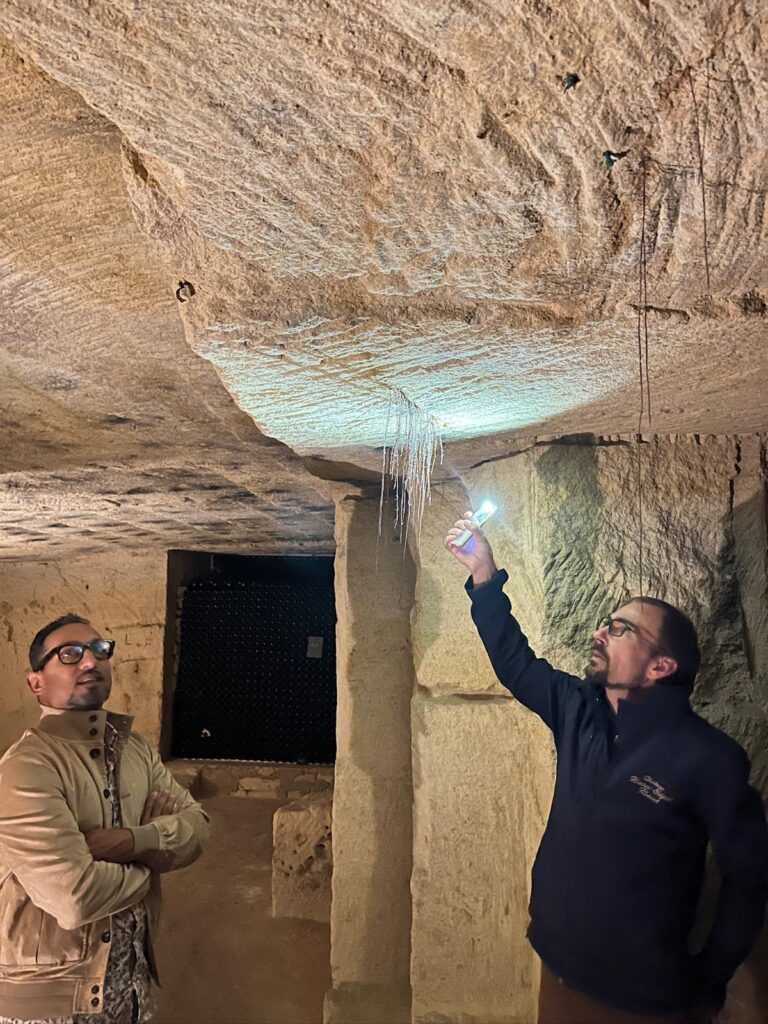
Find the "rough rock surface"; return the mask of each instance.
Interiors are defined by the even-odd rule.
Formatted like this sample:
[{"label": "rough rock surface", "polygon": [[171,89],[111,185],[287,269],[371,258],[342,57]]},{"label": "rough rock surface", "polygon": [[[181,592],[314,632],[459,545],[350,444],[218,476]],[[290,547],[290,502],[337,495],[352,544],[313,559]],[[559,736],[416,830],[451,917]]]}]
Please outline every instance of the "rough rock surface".
[{"label": "rough rock surface", "polygon": [[0,322],[0,407],[3,411],[0,439],[0,558],[39,559],[123,548],[181,547],[214,550],[329,550],[332,536],[332,505],[289,448],[263,436],[236,407],[209,365],[192,353],[184,340],[172,276],[135,222],[122,171],[121,133],[74,93],[47,77],[0,38]]},{"label": "rough rock surface", "polygon": [[[414,785],[414,843],[412,960],[413,1018],[414,1022],[460,1021],[464,1024],[527,1024],[535,1018],[538,966],[526,942],[531,837],[539,833],[549,798],[548,777],[539,775],[541,757],[532,756],[531,745],[540,740],[547,755],[550,746],[538,720],[511,700],[502,698],[470,699],[462,696],[431,698],[420,692],[413,705]],[[543,802],[537,805],[543,783]]]},{"label": "rough rock surface", "polygon": [[295,917],[327,922],[330,918],[331,900],[331,881],[333,865],[331,827],[333,796],[329,793],[310,794],[285,805],[276,811],[273,818],[272,895],[272,914],[277,917]]},{"label": "rough rock surface", "polygon": [[[137,222],[156,242],[170,281],[191,280],[197,293],[181,310],[189,344],[213,362],[234,398],[265,431],[300,451],[327,452],[381,443],[393,389],[401,390],[438,421],[448,441],[499,433],[627,432],[637,420],[635,306],[648,306],[655,424],[662,433],[752,431],[765,427],[765,289],[766,103],[764,10],[757,0],[712,3],[498,4],[473,5],[415,0],[378,7],[357,3],[204,3],[86,0],[6,0],[0,12],[0,32],[120,131],[125,179]],[[642,235],[648,287],[639,299]],[[565,91],[564,76],[573,72],[581,81]],[[604,152],[623,153],[607,168]]]},{"label": "rough rock surface", "polygon": [[321,767],[286,764],[284,765],[266,764],[262,766],[245,765],[242,775],[239,779],[236,788],[232,790],[232,795],[249,797],[285,800],[294,800],[315,792],[332,792],[334,772],[332,767]]},{"label": "rough rock surface", "polygon": [[280,797],[282,788],[280,779],[276,778],[264,778],[256,776],[248,776],[250,777],[241,778],[238,787],[234,795],[238,796],[277,799]]},{"label": "rough rock surface", "polygon": [[240,784],[246,778],[277,779],[281,784],[275,799],[284,803],[312,793],[333,790],[334,771],[332,766],[309,766],[247,761],[204,761],[180,759],[174,759],[168,762],[169,768],[180,777],[198,776],[200,796],[241,796],[246,795]]}]

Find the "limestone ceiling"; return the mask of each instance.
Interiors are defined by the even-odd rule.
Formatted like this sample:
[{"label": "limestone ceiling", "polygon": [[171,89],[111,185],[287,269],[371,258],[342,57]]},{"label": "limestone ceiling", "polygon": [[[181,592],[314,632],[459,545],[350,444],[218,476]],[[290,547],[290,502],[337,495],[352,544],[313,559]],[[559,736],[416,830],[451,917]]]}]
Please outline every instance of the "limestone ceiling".
[{"label": "limestone ceiling", "polygon": [[330,502],[290,449],[260,434],[249,418],[237,409],[209,364],[194,355],[185,341],[171,278],[135,224],[121,174],[120,133],[74,94],[52,82],[6,47],[0,47],[0,396],[4,427],[0,436],[0,558],[54,556],[75,548],[82,554],[112,545],[203,548],[214,550],[329,550],[333,531]]},{"label": "limestone ceiling", "polygon": [[[191,464],[252,493],[249,508],[259,508],[259,482],[271,480],[294,497],[293,536],[329,543],[328,513],[318,492],[294,452],[375,467],[393,394],[403,393],[438,424],[447,443],[448,473],[545,433],[630,433],[637,423],[637,318],[642,230],[645,236],[653,427],[659,433],[744,432],[767,429],[766,197],[768,193],[765,12],[758,0],[581,3],[304,0],[277,3],[234,0],[3,0],[0,29],[4,34],[0,288],[7,419],[4,464],[9,471],[55,471],[56,465],[168,466],[168,480]],[[196,294],[181,306],[172,294],[181,280],[192,282]],[[580,76],[575,88],[563,89],[567,73]],[[607,167],[604,152],[623,154]]]}]

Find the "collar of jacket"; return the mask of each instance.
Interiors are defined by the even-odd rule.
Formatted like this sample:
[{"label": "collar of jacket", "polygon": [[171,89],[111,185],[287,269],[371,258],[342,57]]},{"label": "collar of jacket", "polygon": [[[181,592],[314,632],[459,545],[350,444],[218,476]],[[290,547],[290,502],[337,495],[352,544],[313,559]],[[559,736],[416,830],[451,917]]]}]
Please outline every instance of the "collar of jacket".
[{"label": "collar of jacket", "polygon": [[616,726],[622,732],[644,732],[669,724],[690,711],[689,693],[681,686],[658,683],[648,689],[638,692],[638,696],[633,699],[619,699],[616,717]]},{"label": "collar of jacket", "polygon": [[117,730],[122,740],[126,739],[132,730],[133,716],[119,714],[102,709],[96,710],[68,710],[41,706],[41,719],[36,727],[41,731],[65,740],[103,743],[106,724],[108,722]]}]

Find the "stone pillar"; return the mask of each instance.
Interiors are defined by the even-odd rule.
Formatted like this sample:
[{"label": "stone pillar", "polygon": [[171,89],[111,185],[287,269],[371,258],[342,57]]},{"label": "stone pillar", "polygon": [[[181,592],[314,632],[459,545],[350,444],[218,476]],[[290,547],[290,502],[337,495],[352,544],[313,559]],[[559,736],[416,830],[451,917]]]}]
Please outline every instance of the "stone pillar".
[{"label": "stone pillar", "polygon": [[[418,545],[418,577],[413,627],[417,690],[412,705],[414,807],[414,841],[412,954],[413,1022],[420,1024],[442,1021],[469,1024],[527,1024],[534,1019],[539,965],[525,938],[530,868],[551,797],[553,759],[550,733],[534,715],[516,703],[496,681],[471,619],[463,571],[441,546],[446,530],[463,511],[488,497],[500,502],[499,520],[487,526],[501,564],[508,568],[533,641],[538,642],[542,626],[541,575],[526,515],[531,476],[526,460],[511,461],[487,489],[450,484],[437,487]],[[528,541],[520,546],[509,540],[511,528]]]},{"label": "stone pillar", "polygon": [[410,737],[410,702],[413,686],[413,666],[410,638],[410,614],[413,603],[415,570],[410,554],[392,535],[392,512],[385,509],[382,534],[378,536],[379,496],[358,495],[338,498],[336,509],[337,677],[337,752],[333,815],[334,867],[332,885],[331,938],[332,989],[326,997],[324,1020],[330,1024],[399,1024],[411,1021],[409,975],[411,912],[409,887],[412,863],[412,796]]}]

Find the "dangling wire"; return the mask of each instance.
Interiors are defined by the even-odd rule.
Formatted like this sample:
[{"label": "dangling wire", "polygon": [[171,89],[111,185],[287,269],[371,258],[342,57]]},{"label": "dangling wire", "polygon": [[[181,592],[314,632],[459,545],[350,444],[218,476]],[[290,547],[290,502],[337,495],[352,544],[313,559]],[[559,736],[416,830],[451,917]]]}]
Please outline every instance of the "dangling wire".
[{"label": "dangling wire", "polygon": [[[638,267],[637,343],[639,374],[639,405],[636,470],[637,475],[639,588],[642,597],[644,581],[644,543],[642,457],[642,434],[644,417],[650,432],[652,428],[652,417],[649,350],[647,266],[647,245],[646,232],[648,197],[647,188],[647,174],[650,157],[646,151],[642,156],[641,193],[641,216]],[[712,62],[710,57],[706,62],[705,80],[704,123],[700,128],[699,111],[693,77],[693,70],[690,66],[685,69],[692,101],[698,162],[698,174],[701,191],[703,234],[703,252],[707,291],[711,293],[711,279],[709,258],[706,196],[705,159],[709,113],[711,68]]]},{"label": "dangling wire", "polygon": [[642,434],[637,434],[637,456],[636,460],[637,482],[638,520],[639,576],[639,596],[643,597],[643,567],[644,547],[643,524],[643,501],[641,460],[642,446]]},{"label": "dangling wire", "polygon": [[636,455],[638,531],[639,592],[642,597],[644,578],[644,533],[643,510],[642,461],[642,439],[643,421],[645,417],[649,430],[652,426],[652,415],[649,358],[646,228],[647,210],[647,173],[648,161],[647,154],[643,154],[641,166],[641,216],[638,264],[637,348],[639,375],[639,412],[636,444],[637,450]]},{"label": "dangling wire", "polygon": [[647,248],[646,233],[647,211],[647,161],[643,160],[642,187],[641,238],[641,260],[640,264],[643,299],[642,300],[642,319],[644,346],[646,397],[646,410],[648,427],[652,429],[652,415],[649,352],[648,310],[647,269]]},{"label": "dangling wire", "polygon": [[699,118],[697,101],[691,68],[687,68],[687,76],[691,94],[695,125],[695,136],[697,149],[699,176],[701,190],[703,229],[703,249],[707,292],[711,291],[708,245],[708,231],[706,201],[706,186],[704,172],[704,160],[708,117],[709,97],[710,64],[708,60],[707,65],[705,113],[705,118],[703,130],[703,140],[699,125]]}]

